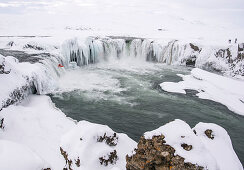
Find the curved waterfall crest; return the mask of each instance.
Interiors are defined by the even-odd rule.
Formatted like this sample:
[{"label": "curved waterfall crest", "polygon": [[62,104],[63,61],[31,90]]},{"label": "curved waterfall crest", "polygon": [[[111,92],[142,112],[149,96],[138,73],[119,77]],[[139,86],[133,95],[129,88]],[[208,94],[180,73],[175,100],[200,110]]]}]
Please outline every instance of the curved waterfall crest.
[{"label": "curved waterfall crest", "polygon": [[67,40],[62,44],[62,51],[64,64],[67,68],[71,62],[76,63],[80,67],[85,65],[103,62],[129,58],[134,58],[138,60],[152,62],[156,62],[165,63],[169,65],[174,64],[181,64],[185,62],[187,57],[188,58],[194,55],[198,55],[198,53],[194,53],[189,44],[181,44],[176,40],[171,41],[167,43],[163,43],[159,42],[149,39],[136,38],[127,40],[126,38],[108,38],[110,37],[103,38],[93,37],[89,37],[85,39],[74,38]]}]

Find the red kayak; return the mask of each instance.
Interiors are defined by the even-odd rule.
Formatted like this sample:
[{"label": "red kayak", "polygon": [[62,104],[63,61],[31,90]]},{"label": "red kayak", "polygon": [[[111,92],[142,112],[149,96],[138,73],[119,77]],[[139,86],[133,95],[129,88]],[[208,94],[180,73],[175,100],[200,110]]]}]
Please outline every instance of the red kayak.
[{"label": "red kayak", "polygon": [[58,67],[65,67],[63,65],[59,64]]}]

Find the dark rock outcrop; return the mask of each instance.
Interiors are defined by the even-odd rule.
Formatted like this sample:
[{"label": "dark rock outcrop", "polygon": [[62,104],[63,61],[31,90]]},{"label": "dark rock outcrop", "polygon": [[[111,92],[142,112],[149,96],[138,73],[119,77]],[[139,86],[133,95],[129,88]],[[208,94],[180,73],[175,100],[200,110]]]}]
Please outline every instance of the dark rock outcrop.
[{"label": "dark rock outcrop", "polygon": [[191,43],[189,43],[190,46],[194,51],[201,52],[201,49],[197,46]]},{"label": "dark rock outcrop", "polygon": [[37,50],[43,50],[45,49],[41,47],[36,45],[27,44],[23,47],[26,49],[27,48]]},{"label": "dark rock outcrop", "polygon": [[4,102],[3,100],[1,104],[0,102],[0,112],[2,108],[5,108],[11,105],[19,102],[24,99],[24,98],[30,94],[36,94],[37,92],[36,88],[35,87],[34,82],[32,81],[28,82],[28,79],[27,81],[28,83],[25,85],[19,88],[15,89],[14,89],[12,93],[10,93],[9,98],[7,98]]},{"label": "dark rock outcrop", "polygon": [[[72,170],[72,163],[73,163],[71,159],[68,158],[68,153],[61,148],[63,147],[60,147],[60,150],[61,154],[64,158],[66,162],[66,166],[65,164],[66,167],[62,169],[67,170]],[[77,163],[77,162],[75,163],[78,168],[79,166],[81,165]],[[80,160],[79,161],[80,163]]]},{"label": "dark rock outcrop", "polygon": [[5,68],[5,64],[4,63],[0,63],[0,74],[9,74],[10,72],[10,70],[7,70],[6,72]]},{"label": "dark rock outcrop", "polygon": [[100,163],[101,165],[108,166],[108,164],[115,164],[118,159],[117,152],[115,149],[114,151],[109,153],[109,156],[108,154],[106,159],[106,156],[100,157],[99,156]]},{"label": "dark rock outcrop", "polygon": [[197,56],[199,53],[200,55],[201,50],[202,49],[197,46],[191,43],[189,43],[190,47],[193,51],[191,55],[187,58],[185,62],[186,66],[195,67]]},{"label": "dark rock outcrop", "polygon": [[[186,162],[184,162],[184,158],[178,155],[175,155],[175,149],[169,145],[165,144],[166,142],[164,139],[164,135],[160,135],[162,136],[153,136],[152,139],[147,139],[146,140],[144,136],[141,137],[134,155],[130,156],[126,155],[126,163],[127,161],[126,168],[128,170],[201,170],[204,168],[203,167]],[[191,150],[193,146],[185,144],[182,144],[182,147],[186,150]]]},{"label": "dark rock outcrop", "polygon": [[50,57],[50,54],[49,53],[33,54],[28,54],[22,51],[6,50],[0,49],[0,54],[6,57],[7,56],[12,56],[18,59],[20,63],[21,62],[28,62],[33,64],[38,62],[43,59],[40,57],[47,58],[45,57]]},{"label": "dark rock outcrop", "polygon": [[103,142],[104,140],[106,144],[110,146],[116,146],[117,144],[118,138],[115,132],[113,135],[114,136],[107,136],[105,132],[103,136],[99,136],[97,139],[98,142]]},{"label": "dark rock outcrop", "polygon": [[210,129],[207,129],[205,132],[205,134],[208,138],[213,139],[214,139],[214,135],[212,133],[214,132]]}]

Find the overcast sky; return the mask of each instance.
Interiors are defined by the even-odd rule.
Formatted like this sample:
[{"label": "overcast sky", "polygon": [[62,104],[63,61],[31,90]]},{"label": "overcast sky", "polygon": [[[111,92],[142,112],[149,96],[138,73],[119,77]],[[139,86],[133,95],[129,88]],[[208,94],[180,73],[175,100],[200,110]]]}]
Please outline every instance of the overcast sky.
[{"label": "overcast sky", "polygon": [[123,11],[128,12],[124,9],[133,7],[138,10],[144,4],[149,7],[147,8],[144,7],[143,10],[147,9],[149,13],[157,9],[157,11],[162,11],[166,13],[170,13],[174,14],[174,12],[181,16],[186,17],[196,17],[200,18],[204,21],[208,21],[223,23],[232,23],[235,27],[244,28],[244,0],[0,0],[0,14],[17,15],[19,16],[28,14],[29,15],[33,13],[47,14],[64,15],[76,15],[83,11],[87,11],[88,15],[95,12],[100,11],[104,11],[112,13],[117,11],[113,9],[118,9],[122,16]]}]

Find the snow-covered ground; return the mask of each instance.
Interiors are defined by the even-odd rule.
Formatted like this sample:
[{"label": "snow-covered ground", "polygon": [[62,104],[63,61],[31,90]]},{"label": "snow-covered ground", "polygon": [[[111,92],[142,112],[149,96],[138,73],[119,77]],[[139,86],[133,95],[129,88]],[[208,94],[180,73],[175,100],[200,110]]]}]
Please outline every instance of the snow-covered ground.
[{"label": "snow-covered ground", "polygon": [[[243,168],[240,161],[234,151],[232,145],[230,138],[227,132],[221,127],[215,124],[207,123],[198,123],[193,129],[185,122],[178,119],[163,126],[162,126],[157,129],[150,132],[146,132],[144,135],[146,139],[151,139],[153,135],[158,136],[163,134],[165,137],[166,144],[168,144],[176,150],[175,154],[177,154],[185,158],[185,162],[190,162],[201,166],[205,168],[210,170],[214,169],[227,170],[232,169],[238,170],[242,170]],[[182,147],[182,144],[192,145],[192,150],[186,150]],[[207,130],[212,130],[212,136],[208,137],[205,132]]]},{"label": "snow-covered ground", "polygon": [[[0,114],[4,119],[4,129],[0,129],[0,169],[22,169],[29,170],[44,168],[51,168],[54,170],[58,170],[69,166],[69,161],[72,161],[71,165],[72,169],[87,169],[91,170],[96,169],[119,169],[124,170],[126,162],[125,157],[128,153],[130,156],[137,143],[124,134],[116,133],[107,126],[103,125],[95,124],[86,121],[82,121],[77,123],[67,117],[58,109],[54,106],[49,97],[32,95],[20,104],[15,106],[13,105],[3,109]],[[146,138],[150,138],[154,135],[164,134],[167,143],[176,149],[176,153],[185,158],[185,161],[195,163],[211,170],[219,169],[222,170],[229,170],[230,167],[236,170],[241,170],[242,166],[232,147],[231,141],[229,136],[225,130],[219,126],[214,124],[202,123],[197,124],[192,130],[186,122],[179,120],[175,120],[153,131],[144,133]],[[181,146],[182,142],[192,146],[194,148],[190,151],[184,150]],[[205,134],[206,129],[211,129],[212,133],[213,139],[208,138]],[[111,159],[106,167],[106,160],[109,160],[109,156]],[[192,132],[196,130],[196,135]]]},{"label": "snow-covered ground", "polygon": [[[113,168],[124,169],[126,164],[125,159],[126,154],[131,154],[136,145],[136,143],[126,135],[117,133],[115,139],[110,144],[107,139],[99,140],[104,134],[108,137],[113,136],[115,132],[105,125],[99,125],[83,121],[76,123],[75,121],[68,118],[58,109],[54,105],[48,96],[35,96],[33,95],[17,106],[10,106],[1,110],[1,115],[4,119],[4,129],[0,129],[0,141],[1,145],[0,150],[0,163],[0,168],[29,170],[45,168],[51,168],[55,170],[63,169],[66,165],[65,160],[60,151],[60,147],[67,152],[69,159],[73,160],[73,165],[71,166],[75,169],[111,169]],[[103,164],[101,165],[99,160],[100,156],[106,159],[107,155],[115,149],[117,153],[117,158],[113,164],[107,167]],[[79,158],[80,160],[80,167],[75,166],[75,161]],[[28,164],[27,162],[32,162],[32,164]],[[9,161],[14,162],[16,163],[10,163]]]},{"label": "snow-covered ground", "polygon": [[184,81],[176,82],[164,82],[160,84],[161,88],[164,90],[169,92],[180,93],[186,94],[186,89],[190,89],[198,91],[198,93],[196,94],[199,98],[212,100],[221,103],[237,114],[244,115],[244,91],[243,89],[244,85],[244,81],[242,80],[237,80],[226,77],[212,73],[196,68],[191,71],[191,75],[183,75],[179,74],[178,76],[182,77]]}]

